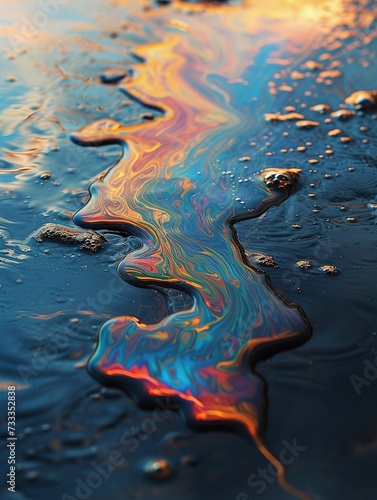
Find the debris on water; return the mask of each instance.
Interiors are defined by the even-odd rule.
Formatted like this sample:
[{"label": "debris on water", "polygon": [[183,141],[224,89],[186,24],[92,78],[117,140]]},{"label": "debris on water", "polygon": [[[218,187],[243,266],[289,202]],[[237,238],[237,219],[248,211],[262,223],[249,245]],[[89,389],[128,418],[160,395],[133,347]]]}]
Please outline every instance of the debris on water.
[{"label": "debris on water", "polygon": [[311,261],[307,260],[296,261],[296,266],[301,269],[308,269],[312,267],[312,265]]},{"label": "debris on water", "polygon": [[355,115],[355,111],[343,109],[342,109],[332,112],[331,115],[333,117],[342,120],[346,120]]},{"label": "debris on water", "polygon": [[258,252],[246,252],[247,257],[256,264],[268,267],[272,267],[277,268],[279,267],[274,258],[270,255]]},{"label": "debris on water", "polygon": [[107,240],[104,236],[91,230],[87,231],[79,230],[56,224],[51,223],[43,226],[33,233],[31,236],[38,241],[41,242],[47,239],[64,243],[82,243],[80,249],[96,252],[100,249]]},{"label": "debris on water", "polygon": [[308,60],[310,61],[306,61],[304,65],[305,67],[306,68],[312,71],[322,69],[323,67],[323,65],[322,64],[312,60]]},{"label": "debris on water", "polygon": [[296,122],[296,126],[299,128],[305,129],[309,129],[315,127],[319,125],[319,122],[310,120],[301,120]]},{"label": "debris on water", "polygon": [[167,460],[163,459],[153,460],[149,462],[145,465],[145,472],[151,477],[155,479],[161,480],[169,478],[173,474],[173,470],[171,466]]},{"label": "debris on water", "polygon": [[284,189],[287,187],[291,187],[294,183],[298,174],[302,170],[294,168],[290,169],[284,169],[276,170],[270,169],[272,170],[267,170],[263,179],[267,187],[273,189]]},{"label": "debris on water", "polygon": [[336,136],[341,134],[342,132],[341,130],[337,128],[338,129],[333,129],[328,132],[328,135],[332,137],[332,136]]},{"label": "debris on water", "polygon": [[342,75],[341,71],[337,70],[326,70],[321,72],[320,72],[319,76],[322,78],[336,78],[342,76]]},{"label": "debris on water", "polygon": [[352,105],[357,109],[365,109],[375,107],[377,103],[377,90],[368,91],[364,90],[360,90],[353,93],[345,99],[346,104]]},{"label": "debris on water", "polygon": [[40,179],[46,180],[51,178],[52,175],[51,172],[45,171],[40,174]]},{"label": "debris on water", "polygon": [[265,121],[273,123],[288,121],[301,120],[305,118],[304,115],[295,112],[291,112],[289,113],[284,114],[274,113],[265,113],[263,116],[265,120]]},{"label": "debris on water", "polygon": [[334,275],[339,273],[339,270],[335,267],[337,266],[329,265],[322,265],[324,266],[320,266],[320,270],[324,272],[325,274],[329,274]]},{"label": "debris on water", "polygon": [[329,105],[323,104],[318,104],[313,106],[312,107],[311,105],[310,110],[317,112],[321,114],[329,113],[331,111],[331,107]]},{"label": "debris on water", "polygon": [[292,71],[292,73],[290,75],[291,78],[294,79],[302,79],[306,76],[304,74],[298,71]]},{"label": "debris on water", "polygon": [[100,75],[101,82],[107,84],[111,84],[116,83],[126,77],[130,77],[131,76],[129,72],[125,70],[118,68],[112,68],[104,70]]},{"label": "debris on water", "polygon": [[279,87],[278,86],[278,90],[285,92],[293,92],[294,88],[292,86],[284,84]]}]

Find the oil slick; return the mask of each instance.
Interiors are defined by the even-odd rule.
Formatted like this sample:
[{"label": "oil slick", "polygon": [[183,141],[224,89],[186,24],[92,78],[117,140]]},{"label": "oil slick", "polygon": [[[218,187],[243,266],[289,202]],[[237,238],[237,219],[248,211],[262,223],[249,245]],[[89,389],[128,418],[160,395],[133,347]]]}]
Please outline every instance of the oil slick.
[{"label": "oil slick", "polygon": [[[181,407],[193,424],[212,427],[217,422],[246,431],[243,442],[226,434],[192,435],[188,445],[204,474],[199,496],[236,497],[235,491],[258,458],[252,438],[268,458],[265,438],[280,459],[279,440],[302,434],[310,452],[286,470],[291,483],[309,493],[334,498],[334,480],[343,499],[375,486],[368,477],[368,463],[343,449],[353,449],[361,430],[374,429],[372,417],[348,402],[350,366],[371,353],[373,325],[371,267],[376,210],[375,187],[376,127],[374,64],[377,43],[376,10],[374,3],[318,0],[265,1],[193,2],[174,0],[162,8],[156,0],[114,0],[111,4],[98,0],[94,10],[89,2],[70,2],[49,24],[26,39],[17,21],[35,17],[31,1],[29,15],[17,8],[14,22],[0,27],[15,43],[4,47],[3,109],[0,118],[3,140],[1,169],[2,205],[0,262],[3,292],[1,328],[5,329],[3,365],[6,380],[14,380],[18,361],[26,366],[49,350],[58,328],[68,341],[46,370],[36,369],[23,396],[20,428],[34,428],[20,440],[20,476],[29,497],[42,498],[67,492],[66,479],[82,475],[95,453],[96,463],[105,461],[129,425],[133,436],[143,420],[139,410],[117,390],[102,388],[81,370],[93,352],[99,326],[106,321],[90,366],[93,373],[110,386],[115,384],[154,406],[153,391],[176,390],[174,408]],[[120,495],[153,497],[156,486],[168,495],[197,493],[175,451],[158,438],[183,424],[176,419],[162,424],[147,443],[93,496]],[[92,255],[78,249],[84,243],[63,232],[57,244],[25,237],[49,223],[71,226],[68,220],[87,200],[87,186],[97,178],[89,204],[76,216],[76,221],[90,230],[102,227],[109,240],[102,252]],[[268,363],[260,363],[261,347],[275,349],[306,338],[307,324],[300,325],[300,311],[275,294],[261,268],[314,319],[316,337],[301,350],[279,355]],[[82,442],[71,443],[71,429],[83,423]],[[143,289],[137,289],[114,274],[114,263],[125,257],[119,268],[123,278]],[[277,323],[281,316],[296,335],[289,338]],[[340,397],[323,404],[330,383]],[[345,462],[357,480],[342,481]],[[69,133],[77,129],[73,139],[93,149],[69,144]],[[224,451],[217,464],[212,460],[217,446]],[[319,123],[311,128],[296,126],[299,121]],[[333,452],[326,458],[321,455],[330,442]],[[197,397],[189,402],[184,383]],[[266,496],[285,497],[285,493],[271,490]],[[211,468],[228,471],[214,478]],[[262,438],[262,425],[268,421],[268,434]],[[126,225],[134,236],[123,240]],[[331,381],[320,367],[327,363]],[[109,373],[118,362],[119,376]],[[51,427],[50,435],[42,430],[43,423]],[[254,372],[266,377],[268,388]],[[260,346],[251,343],[259,333]],[[347,421],[352,432],[342,432]],[[165,279],[161,284],[153,273]]]},{"label": "oil slick", "polygon": [[[299,307],[288,303],[271,285],[265,274],[251,266],[238,240],[234,226],[238,221],[259,217],[268,209],[287,199],[298,177],[299,169],[281,165],[271,168],[256,168],[250,156],[243,156],[228,171],[219,159],[248,124],[235,96],[228,93],[229,85],[214,84],[214,76],[228,80],[240,79],[248,64],[247,49],[242,42],[248,27],[242,24],[242,10],[228,8],[230,18],[223,26],[219,25],[215,10],[203,19],[198,16],[187,31],[173,29],[161,32],[162,42],[141,46],[136,53],[141,62],[134,66],[134,79],[120,82],[120,87],[128,96],[164,113],[155,120],[129,125],[105,118],[87,125],[72,134],[73,141],[84,146],[121,145],[123,153],[117,164],[90,187],[90,200],[74,217],[75,224],[88,229],[119,229],[140,239],[140,248],[128,253],[118,265],[119,275],[133,286],[181,290],[193,298],[193,306],[170,315],[157,324],[144,324],[136,317],[120,316],[106,322],[100,329],[98,344],[88,366],[91,373],[106,384],[120,386],[142,403],[149,404],[154,397],[168,396],[176,399],[190,424],[221,423],[246,431],[261,451],[276,467],[280,483],[286,490],[301,498],[307,497],[285,482],[283,465],[267,449],[261,437],[265,401],[263,381],[251,370],[259,358],[268,352],[306,340],[311,328]],[[161,13],[152,11],[147,18],[156,33],[164,23],[170,25]],[[232,36],[236,52],[220,49],[224,43],[228,44]]]}]

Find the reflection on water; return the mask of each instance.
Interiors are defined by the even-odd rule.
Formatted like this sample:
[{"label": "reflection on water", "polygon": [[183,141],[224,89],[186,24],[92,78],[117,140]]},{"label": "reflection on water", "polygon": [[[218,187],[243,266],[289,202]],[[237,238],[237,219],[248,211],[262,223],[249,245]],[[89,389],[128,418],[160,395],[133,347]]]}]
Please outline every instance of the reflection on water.
[{"label": "reflection on water", "polygon": [[[375,293],[370,274],[374,260],[375,196],[375,92],[370,82],[374,80],[375,6],[364,2],[269,1],[257,4],[241,1],[233,5],[178,1],[151,4],[117,1],[110,7],[102,1],[62,4],[48,12],[25,0],[17,12],[7,7],[2,27],[5,44],[0,124],[2,131],[0,249],[3,324],[5,333],[4,377],[19,387],[19,491],[31,498],[59,498],[77,494],[76,474],[85,484],[94,459],[104,463],[114,449],[121,452],[125,463],[90,493],[96,498],[127,491],[130,498],[166,498],[184,490],[189,498],[252,498],[256,490],[250,475],[263,469],[263,458],[226,433],[186,435],[180,420],[153,420],[152,412],[141,413],[121,392],[101,388],[82,369],[90,356],[89,370],[110,386],[119,386],[144,404],[161,405],[161,398],[172,397],[191,423],[232,423],[252,435],[261,452],[277,467],[280,485],[267,479],[265,498],[284,499],[292,495],[329,498],[374,498],[369,469],[373,461],[361,452],[376,437],[367,385],[357,400],[349,377],[360,372],[376,347],[372,329]],[[71,246],[27,238],[32,234],[47,234],[51,227],[67,226],[62,235],[76,234],[71,219],[78,225],[98,231],[105,247],[95,256],[80,250],[80,241]],[[289,465],[280,458],[282,443],[296,440],[306,451]],[[290,349],[263,363],[264,348],[279,351],[309,337],[309,322],[313,325],[313,338],[297,350]],[[358,479],[340,482],[347,466]],[[264,426],[268,387],[268,427]],[[174,429],[181,437],[162,438]],[[198,492],[192,480],[202,477]],[[141,480],[146,472],[155,482]],[[189,453],[204,457],[187,459]]]}]

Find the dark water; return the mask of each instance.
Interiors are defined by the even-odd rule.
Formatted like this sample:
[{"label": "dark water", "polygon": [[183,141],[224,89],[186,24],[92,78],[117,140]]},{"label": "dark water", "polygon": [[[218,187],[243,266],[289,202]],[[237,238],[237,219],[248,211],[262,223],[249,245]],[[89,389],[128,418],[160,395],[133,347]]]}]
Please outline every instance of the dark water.
[{"label": "dark water", "polygon": [[[88,205],[88,187],[121,158],[120,145],[82,148],[70,140],[71,134],[97,120],[110,119],[135,129],[143,122],[152,137],[165,127],[157,121],[164,116],[163,97],[185,97],[185,78],[200,89],[203,103],[198,106],[189,94],[187,105],[212,112],[203,128],[184,136],[185,126],[198,122],[177,121],[165,141],[170,152],[178,139],[192,162],[201,162],[203,183],[232,175],[238,180],[270,168],[298,168],[302,171],[290,197],[261,216],[235,224],[239,239],[247,253],[256,252],[271,255],[278,266],[263,268],[286,299],[301,306],[313,329],[311,339],[296,349],[289,348],[257,364],[256,371],[267,382],[260,405],[267,414],[261,423],[269,449],[284,462],[288,482],[315,499],[375,499],[376,430],[376,291],[375,282],[376,150],[374,109],[358,112],[345,121],[309,109],[320,102],[339,110],[348,95],[357,90],[373,89],[376,43],[373,4],[345,2],[268,3],[244,9],[200,6],[187,14],[188,3],[155,7],[146,12],[120,1],[111,6],[101,1],[62,5],[43,16],[43,9],[21,1],[18,12],[4,1],[1,101],[1,276],[2,390],[11,384],[17,385],[17,493],[6,493],[7,451],[2,445],[2,498],[143,498],[284,499],[293,497],[279,486],[272,468],[248,436],[213,426],[201,433],[186,426],[174,400],[163,395],[143,410],[119,389],[103,387],[87,373],[86,364],[95,349],[100,326],[118,316],[130,316],[155,325],[173,312],[193,306],[191,297],[170,290],[168,299],[161,291],[130,286],[117,275],[118,262],[140,242],[120,232],[118,222],[101,225],[108,242],[98,254],[81,251],[79,245],[37,241],[28,237],[45,223],[55,223],[73,227],[72,214]],[[164,43],[172,36],[182,37],[191,71],[177,73],[169,53],[152,48],[144,50],[145,65],[136,54],[145,43]],[[269,123],[263,114],[294,111],[320,124],[310,129],[301,129],[292,121]],[[263,300],[266,336],[283,306],[269,309],[269,300]],[[102,83],[109,67],[113,76],[128,72],[121,82]],[[295,262],[309,259],[311,268],[300,269]],[[320,266],[336,266],[337,274],[326,273]],[[306,63],[313,60],[323,66],[315,71]],[[143,80],[135,85],[136,69],[143,72]],[[1,390],[1,406],[6,409],[6,392]],[[319,76],[324,71],[340,71],[340,75]],[[203,144],[203,150],[191,148],[193,141]],[[327,133],[337,128],[343,132],[332,136]],[[233,265],[224,247],[225,262]],[[158,66],[166,61],[166,73]],[[165,87],[167,96],[158,94]]]}]

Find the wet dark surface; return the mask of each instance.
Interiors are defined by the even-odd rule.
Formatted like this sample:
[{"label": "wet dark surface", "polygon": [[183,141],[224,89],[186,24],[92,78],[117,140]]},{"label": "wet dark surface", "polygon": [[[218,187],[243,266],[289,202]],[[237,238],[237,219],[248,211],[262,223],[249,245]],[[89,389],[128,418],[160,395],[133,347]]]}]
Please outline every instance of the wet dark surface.
[{"label": "wet dark surface", "polygon": [[[137,247],[137,240],[102,230],[108,241],[98,254],[79,249],[80,245],[36,241],[29,236],[44,224],[53,223],[74,227],[70,217],[87,202],[89,185],[115,164],[120,155],[120,147],[82,148],[70,142],[70,133],[102,117],[135,124],[162,113],[122,94],[116,82],[104,83],[100,76],[109,68],[131,71],[137,60],[132,54],[135,47],[156,37],[141,13],[124,4],[97,1],[63,5],[46,22],[31,33],[22,27],[41,10],[21,1],[18,13],[7,1],[4,5],[1,97],[0,232],[1,407],[6,408],[6,386],[17,385],[17,493],[6,492],[7,451],[1,442],[1,499],[136,498],[235,499],[259,498],[277,500],[293,498],[281,489],[271,472],[263,479],[268,464],[250,439],[219,428],[202,432],[189,429],[171,401],[161,397],[151,409],[141,409],[120,390],[102,387],[84,368],[94,350],[99,328],[105,321],[119,315],[135,316],[151,324],[192,302],[172,292],[169,301],[162,293],[130,286],[117,275],[116,266],[126,252]],[[263,267],[284,297],[302,307],[313,328],[313,336],[303,345],[259,362],[255,370],[267,381],[266,440],[276,456],[296,443],[297,450],[287,456],[286,472],[288,481],[317,500],[372,499],[376,497],[377,424],[376,311],[376,121],[373,109],[341,121],[308,109],[321,102],[336,110],[353,91],[373,88],[376,80],[375,53],[377,49],[373,4],[342,2],[301,2],[301,7],[289,1],[279,17],[276,5],[257,8],[261,28],[253,43],[258,49],[241,77],[245,82],[223,83],[249,125],[218,158],[231,170],[243,156],[251,156],[254,168],[290,167],[303,169],[291,198],[259,217],[235,225],[244,250],[272,255],[278,267]],[[342,71],[330,84],[316,81],[317,76],[292,79],[292,71],[307,72],[301,66],[308,60],[320,61],[324,67]],[[264,121],[264,113],[286,113],[285,106],[293,106],[308,119],[321,124],[305,131],[290,121],[275,123]],[[345,142],[327,132],[337,127],[354,140]],[[186,18],[174,4],[155,8],[170,9],[172,19]],[[296,17],[297,34],[286,19],[306,10],[307,14]],[[300,270],[295,262],[310,260],[313,267]],[[320,266],[336,266],[338,274],[326,274]],[[293,91],[268,91],[283,84],[292,86]],[[190,16],[206,16],[206,6]],[[212,75],[213,82],[220,85],[222,77]],[[219,12],[219,22],[227,23]],[[155,467],[149,463],[164,460]]]}]

